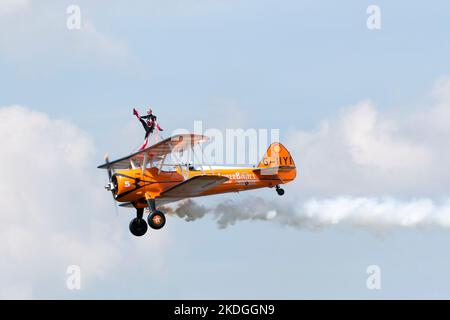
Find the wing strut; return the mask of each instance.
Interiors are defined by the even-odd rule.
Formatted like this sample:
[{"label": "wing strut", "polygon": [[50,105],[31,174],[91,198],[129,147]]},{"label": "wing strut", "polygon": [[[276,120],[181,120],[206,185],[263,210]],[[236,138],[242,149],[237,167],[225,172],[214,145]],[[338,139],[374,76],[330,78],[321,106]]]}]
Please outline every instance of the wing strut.
[{"label": "wing strut", "polygon": [[144,156],[142,164],[142,176],[144,176],[145,170],[146,169],[148,156],[147,153],[144,153]]}]

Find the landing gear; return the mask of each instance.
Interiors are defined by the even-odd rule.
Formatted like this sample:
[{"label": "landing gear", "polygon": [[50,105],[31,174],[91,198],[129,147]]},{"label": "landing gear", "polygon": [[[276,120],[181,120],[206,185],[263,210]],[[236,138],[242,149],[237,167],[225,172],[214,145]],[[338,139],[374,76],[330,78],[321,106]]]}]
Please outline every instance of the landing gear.
[{"label": "landing gear", "polygon": [[144,235],[147,231],[149,225],[153,229],[157,230],[163,228],[166,222],[166,218],[163,212],[156,210],[156,205],[154,199],[147,199],[147,202],[150,212],[148,216],[147,223],[143,216],[144,212],[144,208],[137,208],[136,214],[136,218],[132,219],[129,226],[130,232],[135,236],[139,237]]},{"label": "landing gear", "polygon": [[284,189],[282,189],[278,184],[276,187],[276,191],[279,196],[285,195],[283,194],[285,193]]},{"label": "landing gear", "polygon": [[148,224],[152,229],[156,229],[156,230],[160,229],[165,226],[166,220],[165,215],[160,211],[153,211],[155,212],[150,212],[150,214],[148,216]]},{"label": "landing gear", "polygon": [[147,200],[150,213],[147,220],[148,224],[151,228],[156,230],[160,229],[165,226],[166,221],[165,214],[160,211],[156,210],[156,206],[155,201],[154,199],[149,199]]},{"label": "landing gear", "polygon": [[146,222],[143,218],[143,215],[144,209],[137,209],[137,217],[131,220],[130,224],[129,225],[130,232],[135,236],[139,237],[144,235],[147,231],[148,227]]}]

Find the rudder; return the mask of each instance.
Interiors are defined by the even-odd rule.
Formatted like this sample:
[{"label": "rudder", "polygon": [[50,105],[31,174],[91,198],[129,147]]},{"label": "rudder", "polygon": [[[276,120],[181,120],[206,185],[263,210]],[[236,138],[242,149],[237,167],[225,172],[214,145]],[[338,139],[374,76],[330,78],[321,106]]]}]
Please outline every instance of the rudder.
[{"label": "rudder", "polygon": [[287,149],[279,142],[275,142],[270,145],[259,164],[258,163],[258,168],[286,167],[295,168],[295,163],[291,155]]}]

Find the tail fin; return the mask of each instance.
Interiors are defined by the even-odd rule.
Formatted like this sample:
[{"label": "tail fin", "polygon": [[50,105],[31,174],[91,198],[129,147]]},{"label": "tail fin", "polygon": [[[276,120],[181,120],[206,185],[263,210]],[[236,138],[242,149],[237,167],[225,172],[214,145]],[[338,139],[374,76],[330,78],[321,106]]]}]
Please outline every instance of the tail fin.
[{"label": "tail fin", "polygon": [[281,143],[275,142],[270,145],[263,158],[259,164],[258,163],[258,168],[271,168],[278,167],[276,168],[284,167],[295,168],[295,164],[293,158],[289,152]]}]

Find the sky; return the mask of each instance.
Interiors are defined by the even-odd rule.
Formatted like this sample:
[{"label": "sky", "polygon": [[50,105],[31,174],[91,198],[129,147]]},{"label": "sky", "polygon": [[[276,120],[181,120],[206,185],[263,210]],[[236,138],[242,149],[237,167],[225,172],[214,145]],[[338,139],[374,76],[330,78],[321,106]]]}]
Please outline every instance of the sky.
[{"label": "sky", "polygon": [[[447,249],[450,239],[450,169],[450,43],[448,39],[450,3],[443,1],[341,1],[198,0],[104,1],[0,0],[0,191],[0,299],[52,299],[315,299],[450,298],[450,256]],[[143,129],[130,113],[134,106],[142,111],[151,104],[166,134],[181,127],[192,131],[195,121],[203,121],[204,128],[227,129],[280,129],[280,141],[291,151],[299,172],[297,179],[284,187],[287,193],[281,198],[271,189],[216,196],[195,200],[204,210],[204,216],[188,221],[172,214],[163,230],[151,230],[143,238],[134,238],[127,229],[134,212],[130,209],[116,208],[110,195],[103,188],[107,181],[106,173],[95,168],[102,163],[105,151],[113,158],[124,156],[142,143]],[[68,266],[79,266],[82,281],[79,290],[68,288]],[[380,29],[370,30],[367,26],[369,5],[380,8]],[[67,28],[70,4],[80,9],[81,29]],[[368,286],[370,266],[379,266],[379,288]]]}]

